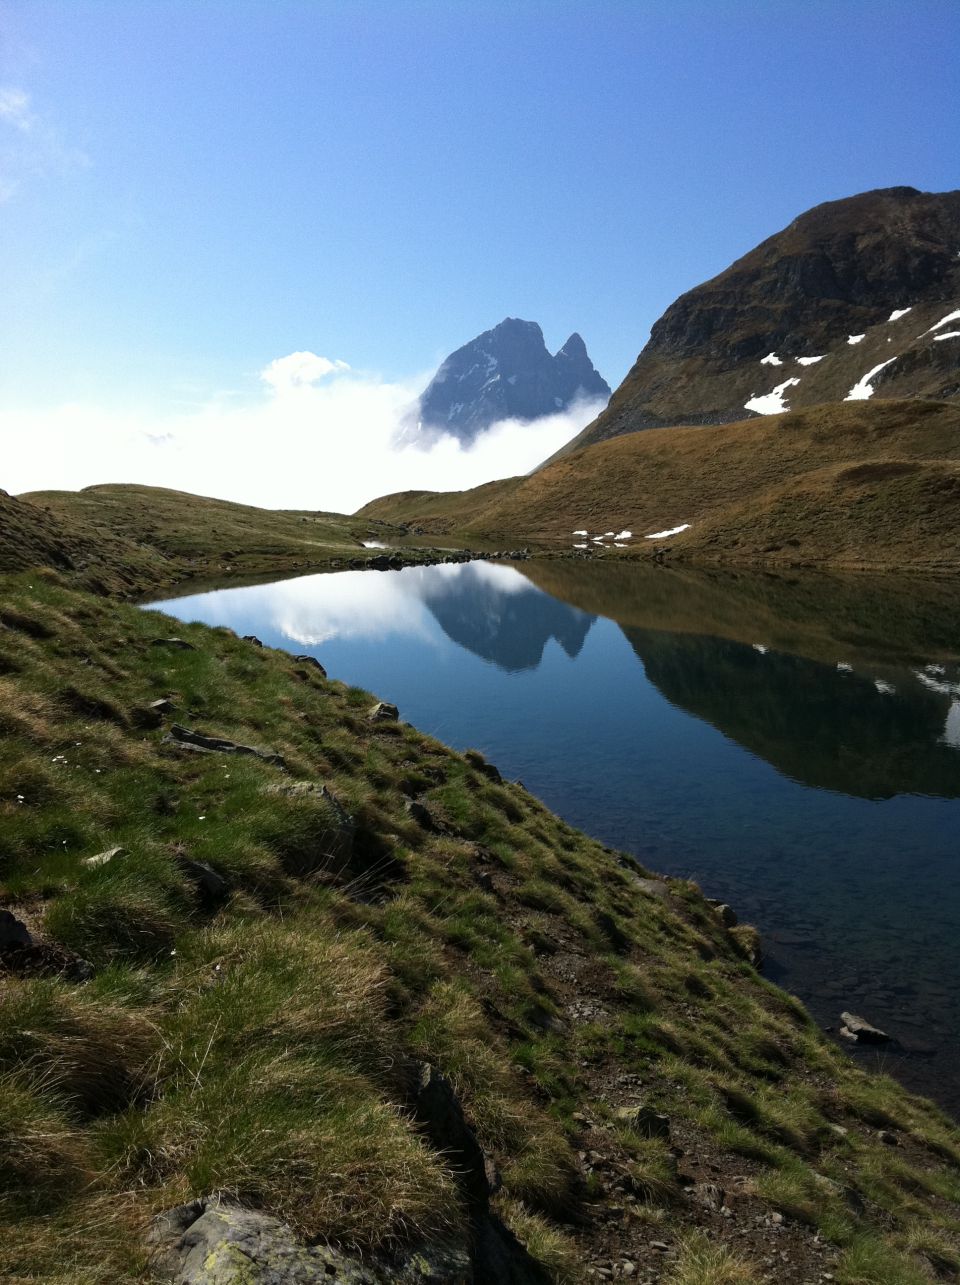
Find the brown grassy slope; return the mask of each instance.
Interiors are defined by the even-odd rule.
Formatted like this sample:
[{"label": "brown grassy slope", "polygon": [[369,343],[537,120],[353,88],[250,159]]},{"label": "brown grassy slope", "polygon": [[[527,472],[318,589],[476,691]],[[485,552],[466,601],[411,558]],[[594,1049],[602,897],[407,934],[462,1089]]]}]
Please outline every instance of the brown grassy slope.
[{"label": "brown grassy slope", "polygon": [[112,593],[135,593],[195,577],[201,578],[219,574],[255,575],[324,565],[334,556],[359,551],[361,538],[371,530],[368,522],[335,514],[262,509],[162,488],[133,485],[103,485],[77,491],[47,491],[0,499],[0,568],[10,571],[43,563],[74,571],[87,586]]},{"label": "brown grassy slope", "polygon": [[360,510],[364,516],[415,521],[430,529],[448,530],[456,526],[492,537],[570,543],[572,531],[583,527],[594,534],[628,528],[638,543],[648,533],[690,522],[692,529],[671,542],[678,551],[717,560],[789,562],[833,566],[896,566],[931,569],[955,566],[960,558],[960,493],[956,473],[960,456],[960,408],[942,403],[900,401],[830,405],[730,425],[652,430],[603,442],[559,460],[535,475],[496,484],[487,497],[474,492],[410,500],[385,497]]}]

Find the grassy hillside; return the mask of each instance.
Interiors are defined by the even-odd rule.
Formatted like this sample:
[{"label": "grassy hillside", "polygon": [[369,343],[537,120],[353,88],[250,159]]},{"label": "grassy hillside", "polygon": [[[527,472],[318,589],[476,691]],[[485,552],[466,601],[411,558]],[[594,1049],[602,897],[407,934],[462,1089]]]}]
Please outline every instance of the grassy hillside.
[{"label": "grassy hillside", "polygon": [[[763,980],[748,961],[752,932],[727,926],[692,884],[660,881],[566,825],[475,755],[458,755],[399,721],[370,719],[374,698],[280,652],[79,591],[57,571],[37,570],[5,578],[0,626],[0,905],[28,927],[34,944],[0,953],[0,1278],[65,1285],[143,1281],[148,1271],[142,1232],[153,1213],[214,1190],[279,1215],[302,1234],[374,1256],[468,1235],[471,1203],[456,1158],[429,1139],[410,1106],[410,1068],[427,1061],[450,1079],[474,1135],[500,1176],[493,1206],[554,1280],[579,1285],[591,1271],[689,1285],[836,1280],[845,1285],[916,1285],[960,1271],[960,1132],[939,1111],[883,1076],[864,1073],[819,1033],[799,1003]],[[267,755],[192,751],[172,725],[266,750]]]},{"label": "grassy hillside", "polygon": [[366,556],[361,543],[364,538],[389,538],[393,533],[380,524],[336,514],[262,509],[161,488],[132,485],[102,485],[75,492],[35,492],[14,498],[0,491],[0,571],[14,571],[40,562],[62,568],[96,591],[131,595],[192,579],[230,576],[257,576],[315,569],[350,556]]},{"label": "grassy hillside", "polygon": [[383,497],[360,510],[360,516],[414,523],[431,532],[463,531],[492,538],[571,545],[574,530],[585,529],[592,535],[628,529],[634,533],[633,550],[650,551],[642,536],[688,523],[691,528],[668,541],[676,554],[702,560],[857,568],[890,567],[943,571],[960,566],[960,407],[934,402],[864,402],[824,406],[722,426],[655,429],[602,442],[561,459],[534,474],[465,493]]}]

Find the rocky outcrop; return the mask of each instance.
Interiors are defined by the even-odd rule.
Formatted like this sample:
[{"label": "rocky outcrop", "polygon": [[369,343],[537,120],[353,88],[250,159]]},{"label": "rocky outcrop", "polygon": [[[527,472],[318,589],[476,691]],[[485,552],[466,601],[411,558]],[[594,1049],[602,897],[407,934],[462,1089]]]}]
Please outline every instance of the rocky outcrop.
[{"label": "rocky outcrop", "polygon": [[172,744],[181,749],[205,753],[221,753],[252,756],[281,767],[286,767],[283,758],[275,752],[235,742],[227,738],[205,735],[178,724],[173,724],[168,735],[163,738],[164,742]]},{"label": "rocky outcrop", "polygon": [[539,324],[509,317],[448,356],[411,413],[405,437],[411,440],[438,432],[449,433],[468,443],[491,424],[508,418],[530,421],[568,409],[577,399],[606,401],[611,389],[592,364],[582,337],[575,332],[555,355],[548,353]]},{"label": "rocky outcrop", "polygon": [[960,191],[938,194],[899,187],[869,192],[812,208],[712,279],[679,297],[653,326],[648,344],[602,414],[559,454],[564,455],[595,442],[648,427],[732,422],[746,418],[757,408],[761,413],[845,400],[859,384],[861,396],[960,400],[960,339],[945,337],[960,329],[960,320],[932,329],[960,305]]}]

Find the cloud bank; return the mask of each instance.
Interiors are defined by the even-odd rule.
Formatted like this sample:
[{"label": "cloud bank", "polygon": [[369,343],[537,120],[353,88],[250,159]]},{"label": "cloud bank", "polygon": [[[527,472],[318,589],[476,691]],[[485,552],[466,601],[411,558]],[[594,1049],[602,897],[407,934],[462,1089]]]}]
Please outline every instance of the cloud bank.
[{"label": "cloud bank", "polygon": [[127,414],[76,403],[42,411],[0,411],[0,439],[5,443],[0,486],[14,494],[32,490],[75,489],[100,483],[123,482],[163,486],[261,506],[351,512],[378,495],[401,490],[461,490],[494,479],[525,473],[566,443],[599,413],[600,402],[580,403],[565,412],[530,423],[506,420],[489,428],[468,450],[453,436],[441,436],[429,449],[396,443],[398,426],[427,379],[390,382],[310,352],[297,352],[270,362],[260,373],[261,393],[245,404],[214,399],[192,411],[176,414]]}]

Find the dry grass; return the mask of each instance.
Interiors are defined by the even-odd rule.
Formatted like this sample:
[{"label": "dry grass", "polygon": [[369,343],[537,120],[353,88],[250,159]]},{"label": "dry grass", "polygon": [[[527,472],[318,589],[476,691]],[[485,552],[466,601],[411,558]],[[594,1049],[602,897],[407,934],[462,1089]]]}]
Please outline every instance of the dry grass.
[{"label": "dry grass", "polygon": [[703,1232],[695,1232],[687,1238],[682,1246],[676,1263],[666,1278],[668,1285],[753,1285],[763,1279],[755,1268],[732,1249],[712,1243]]}]

